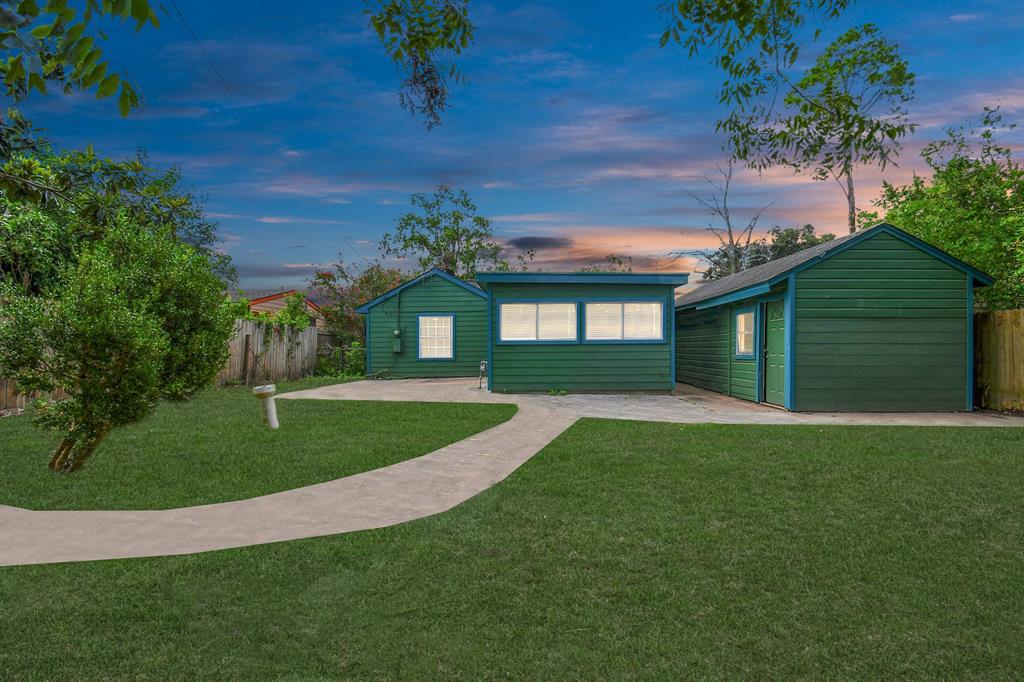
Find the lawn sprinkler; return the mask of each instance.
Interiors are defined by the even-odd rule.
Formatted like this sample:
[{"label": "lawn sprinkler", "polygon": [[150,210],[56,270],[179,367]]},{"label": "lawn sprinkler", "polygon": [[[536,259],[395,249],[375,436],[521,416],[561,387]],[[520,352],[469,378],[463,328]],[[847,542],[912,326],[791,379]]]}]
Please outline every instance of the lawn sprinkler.
[{"label": "lawn sprinkler", "polygon": [[274,397],[277,387],[273,384],[258,386],[253,387],[253,394],[263,402],[264,421],[268,424],[271,429],[275,429],[279,428]]}]

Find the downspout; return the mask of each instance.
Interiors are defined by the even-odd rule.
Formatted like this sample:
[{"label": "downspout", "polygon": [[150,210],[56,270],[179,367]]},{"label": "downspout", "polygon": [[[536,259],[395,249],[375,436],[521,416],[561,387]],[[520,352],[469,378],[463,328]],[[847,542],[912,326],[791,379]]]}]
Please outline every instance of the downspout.
[{"label": "downspout", "polygon": [[785,297],[784,318],[785,339],[784,346],[785,363],[784,384],[784,407],[790,411],[795,411],[795,371],[794,360],[795,356],[796,296],[797,279],[795,274],[790,273],[787,279],[787,289]]},{"label": "downspout", "polygon": [[975,371],[974,336],[975,332],[974,325],[974,276],[967,272],[967,336],[966,340],[967,350],[967,374],[966,407],[968,412],[973,411],[975,406],[974,396],[975,382]]}]

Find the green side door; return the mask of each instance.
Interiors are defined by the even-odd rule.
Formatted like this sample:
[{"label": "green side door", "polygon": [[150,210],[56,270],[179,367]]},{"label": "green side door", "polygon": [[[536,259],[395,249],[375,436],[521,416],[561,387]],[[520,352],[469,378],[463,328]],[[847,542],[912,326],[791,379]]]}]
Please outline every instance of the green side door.
[{"label": "green side door", "polygon": [[764,389],[764,402],[780,406],[784,406],[785,396],[785,323],[784,303],[779,301],[765,303],[765,308]]}]

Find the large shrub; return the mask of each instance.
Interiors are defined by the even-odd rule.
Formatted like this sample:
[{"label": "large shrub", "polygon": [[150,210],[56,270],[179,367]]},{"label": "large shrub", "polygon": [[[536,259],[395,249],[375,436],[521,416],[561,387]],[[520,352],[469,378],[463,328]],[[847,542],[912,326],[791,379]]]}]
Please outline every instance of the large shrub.
[{"label": "large shrub", "polygon": [[84,246],[77,259],[64,264],[51,290],[35,296],[9,282],[3,285],[4,313],[0,321],[0,374],[15,379],[22,389],[50,391],[61,388],[70,397],[41,406],[36,419],[41,425],[60,430],[64,435],[51,460],[51,469],[67,472],[80,468],[112,429],[145,417],[162,400],[186,400],[209,385],[226,360],[234,314],[224,295],[222,283],[212,271],[209,259],[165,230],[140,228],[123,215],[114,217],[99,239]]},{"label": "large shrub", "polygon": [[996,284],[978,290],[976,300],[980,309],[994,310],[1024,307],[1024,167],[1010,147],[999,142],[997,135],[1016,126],[1004,124],[997,109],[986,109],[979,130],[949,129],[947,139],[926,146],[921,153],[933,173],[930,180],[917,176],[906,186],[885,185],[878,206],[885,211],[885,219],[993,276]]}]

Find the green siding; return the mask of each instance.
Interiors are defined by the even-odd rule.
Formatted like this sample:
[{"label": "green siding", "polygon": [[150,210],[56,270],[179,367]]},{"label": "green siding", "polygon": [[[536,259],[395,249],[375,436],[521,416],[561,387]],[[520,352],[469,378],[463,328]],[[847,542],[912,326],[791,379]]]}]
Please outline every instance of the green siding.
[{"label": "green siding", "polygon": [[692,310],[682,311],[676,314],[676,381],[749,400],[756,400],[756,360],[737,359],[734,352],[735,344],[735,314],[737,310],[750,307],[751,302],[742,302],[734,306],[723,306],[700,311]]},{"label": "green siding", "polygon": [[967,385],[967,275],[890,234],[881,233],[798,274],[796,290],[794,409],[802,411],[856,410],[873,411],[941,411],[965,409]]},{"label": "green siding", "polygon": [[[436,377],[479,376],[479,362],[487,358],[487,300],[435,275],[404,290],[397,295],[371,308],[368,313],[370,373],[396,377]],[[426,313],[454,314],[454,360],[417,360],[418,315]],[[392,353],[393,331],[396,327],[402,329],[402,353]]]},{"label": "green siding", "polygon": [[[668,391],[675,387],[671,375],[670,321],[673,299],[671,286],[623,284],[598,285],[520,284],[492,284],[493,315],[492,320],[494,341],[491,362],[492,390],[500,392],[546,391],[552,389],[582,392]],[[501,344],[498,340],[498,307],[500,299],[533,301],[553,299],[582,301],[600,299],[634,300],[660,297],[665,303],[666,316],[664,324],[666,342],[660,343],[616,343],[612,344],[560,343]],[[581,340],[583,310],[578,311]]]}]

